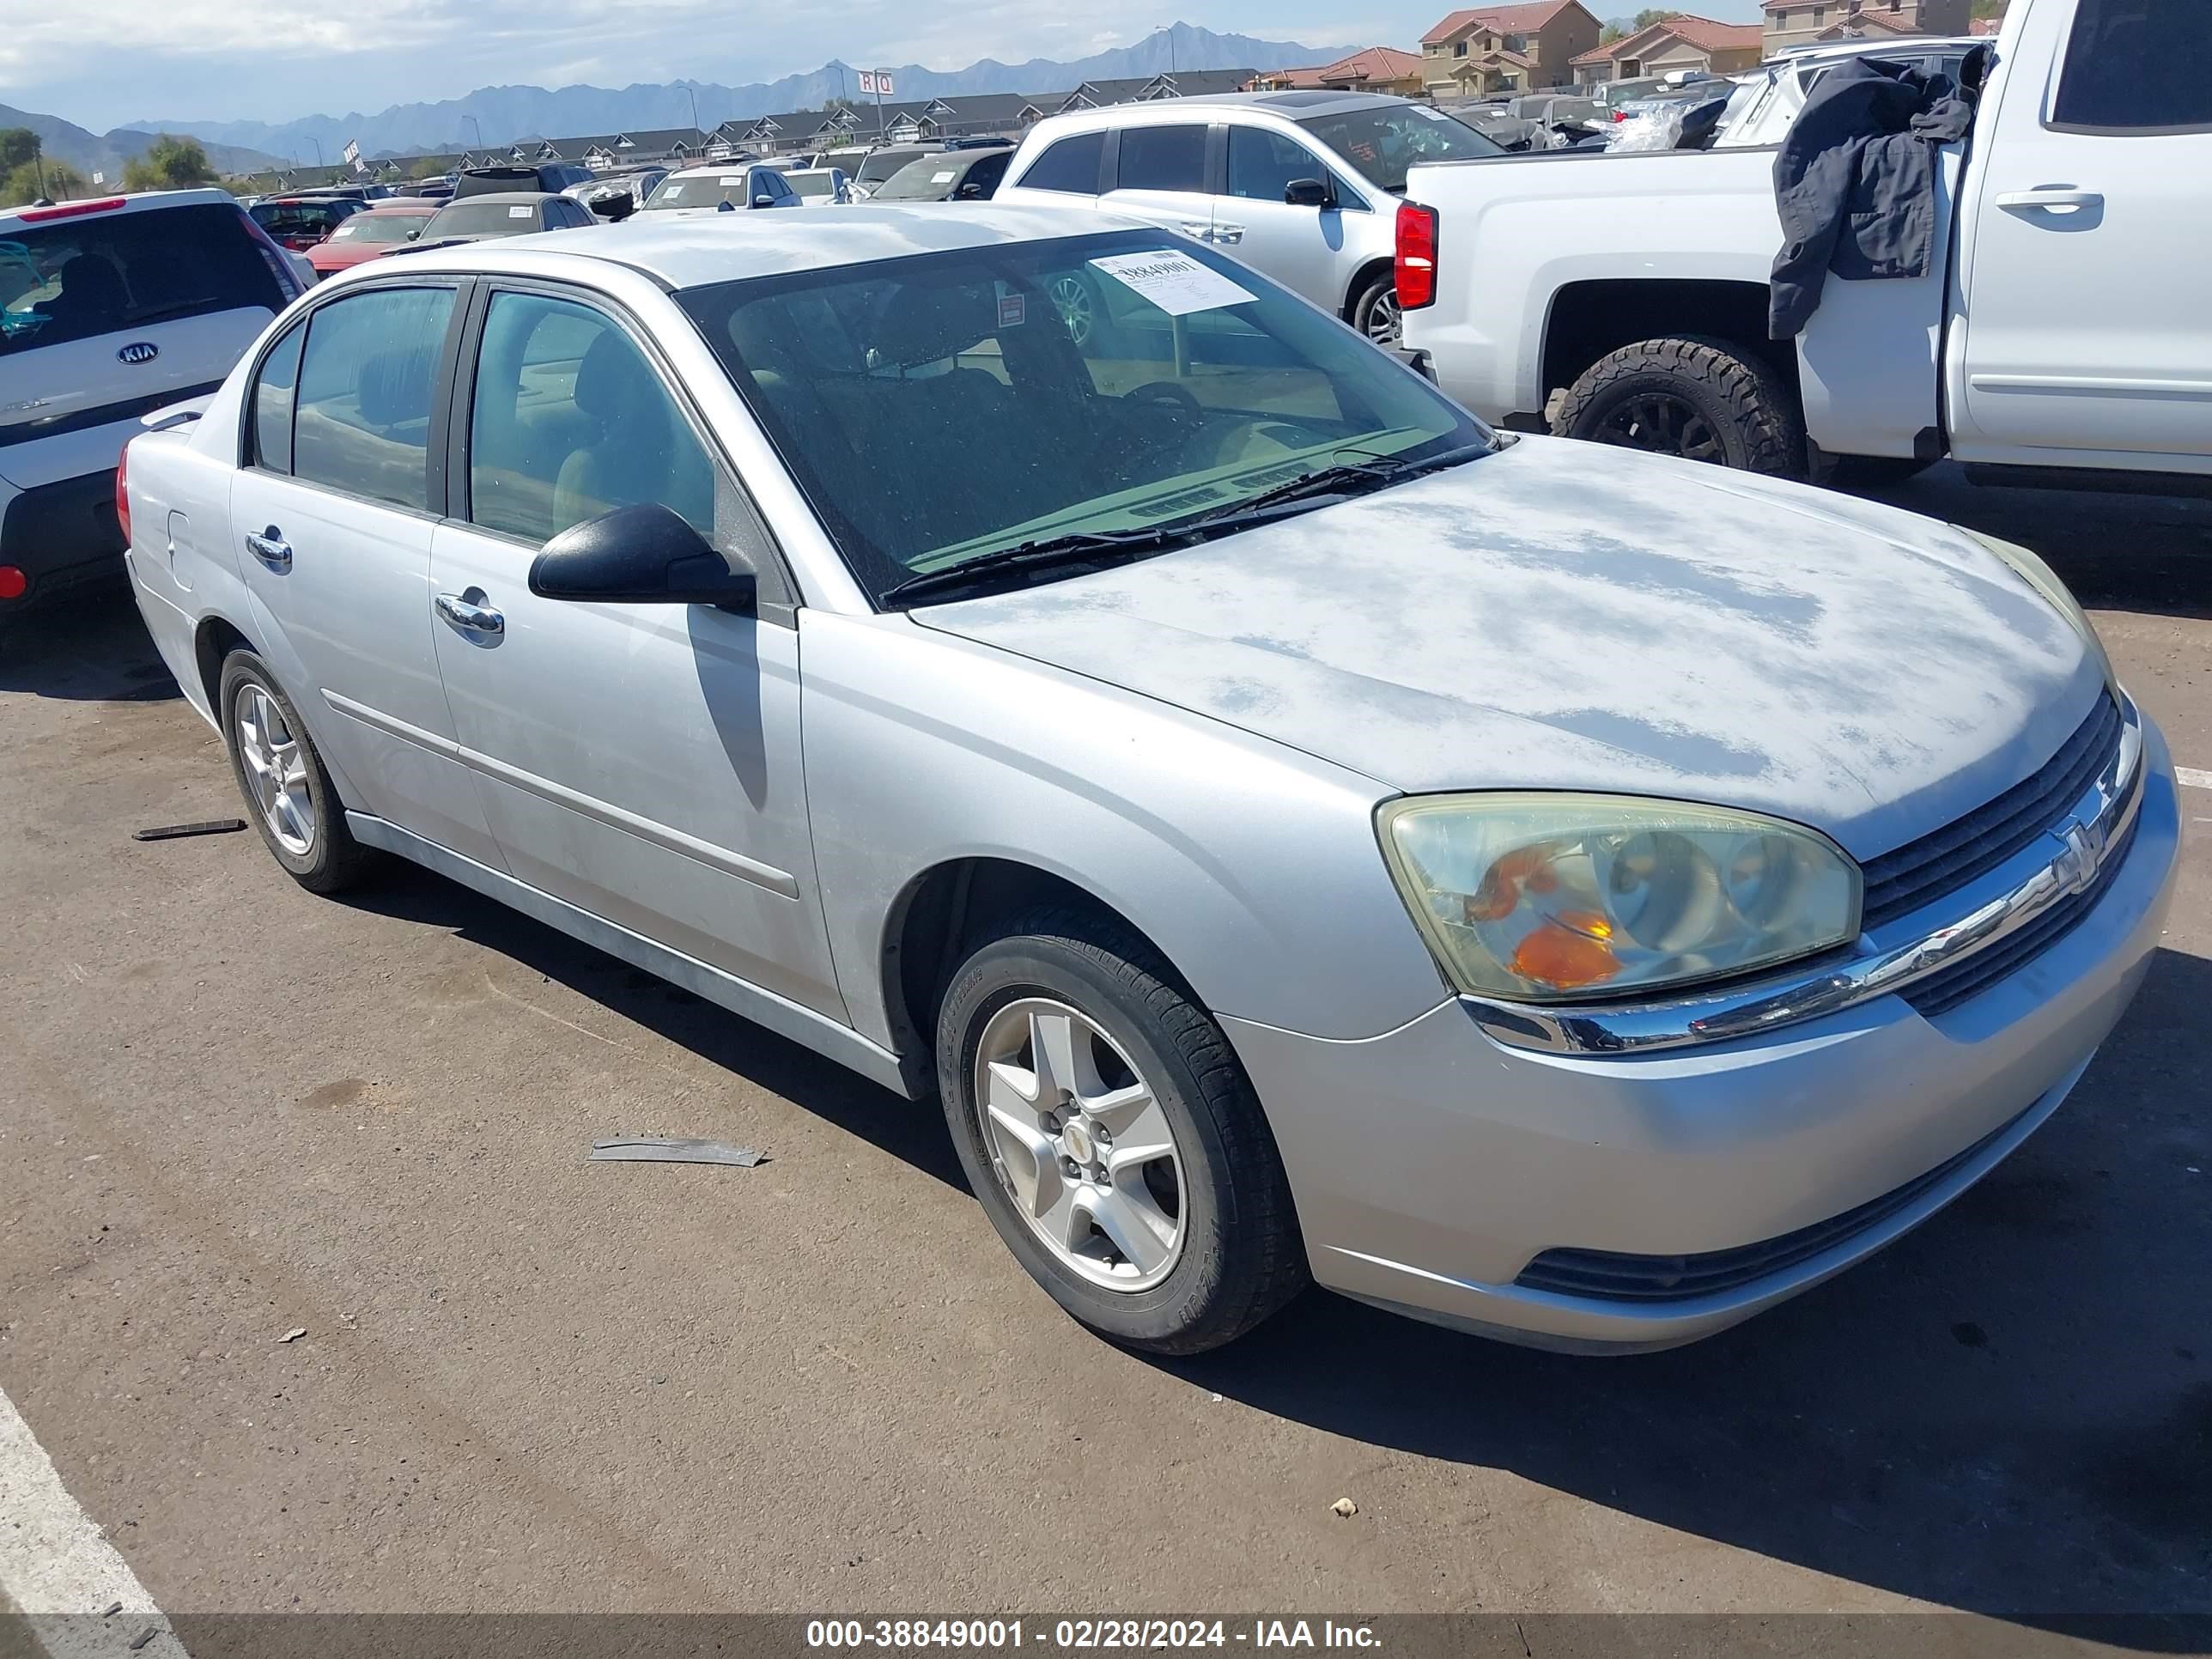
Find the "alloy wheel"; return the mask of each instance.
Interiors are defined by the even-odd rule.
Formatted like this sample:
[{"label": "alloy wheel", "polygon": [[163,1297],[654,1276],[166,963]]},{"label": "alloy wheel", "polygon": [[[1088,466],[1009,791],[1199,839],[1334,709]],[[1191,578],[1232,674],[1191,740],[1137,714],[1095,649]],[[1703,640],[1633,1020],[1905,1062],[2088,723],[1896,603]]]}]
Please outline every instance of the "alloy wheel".
[{"label": "alloy wheel", "polygon": [[1080,276],[1069,272],[1054,278],[1048,287],[1048,295],[1058,312],[1073,343],[1079,346],[1087,343],[1096,321],[1096,307],[1090,289]]},{"label": "alloy wheel", "polygon": [[240,686],[234,702],[233,733],[255,799],[271,835],[287,852],[301,858],[310,854],[315,841],[315,812],[308,786],[306,755],[276,700],[264,687],[250,683]]},{"label": "alloy wheel", "polygon": [[1164,1281],[1179,1260],[1186,1231],[1183,1171],[1170,1121],[1150,1086],[1123,1051],[1096,1023],[1072,1006],[1049,999],[1024,997],[994,1012],[983,1030],[975,1059],[974,1099],[994,1171],[1027,1223],[1060,1262],[1091,1281],[1116,1291],[1139,1291]]},{"label": "alloy wheel", "polygon": [[1402,336],[1402,311],[1395,288],[1383,292],[1369,308],[1365,321],[1365,334],[1370,341],[1380,346],[1394,347],[1399,344]]},{"label": "alloy wheel", "polygon": [[1662,392],[1646,392],[1628,398],[1607,416],[1597,436],[1601,441],[1693,460],[1725,465],[1726,455],[1719,436],[1703,413],[1688,399]]}]

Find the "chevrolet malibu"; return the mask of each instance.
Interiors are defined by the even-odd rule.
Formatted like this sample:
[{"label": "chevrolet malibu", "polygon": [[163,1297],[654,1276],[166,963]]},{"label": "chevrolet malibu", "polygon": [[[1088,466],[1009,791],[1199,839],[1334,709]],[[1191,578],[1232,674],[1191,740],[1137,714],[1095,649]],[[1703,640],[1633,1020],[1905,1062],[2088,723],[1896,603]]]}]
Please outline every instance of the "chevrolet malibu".
[{"label": "chevrolet malibu", "polygon": [[1492,432],[1343,325],[1206,246],[1090,211],[878,207],[759,216],[739,234],[710,218],[429,250],[336,276],[289,306],[208,401],[153,417],[129,449],[125,495],[137,602],[192,704],[216,727],[269,852],[307,890],[331,893],[391,854],[416,861],[944,1110],[974,1190],[1008,1248],[1070,1315],[1124,1344],[1184,1352],[1231,1340],[1312,1282],[1428,1319],[1541,1346],[1615,1351],[1678,1344],[1725,1327],[1848,1267],[1956,1198],[2056,1112],[2140,982],[2168,899],[2179,830],[2172,768],[2066,589],[2027,550],[1882,507],[1640,453]]}]

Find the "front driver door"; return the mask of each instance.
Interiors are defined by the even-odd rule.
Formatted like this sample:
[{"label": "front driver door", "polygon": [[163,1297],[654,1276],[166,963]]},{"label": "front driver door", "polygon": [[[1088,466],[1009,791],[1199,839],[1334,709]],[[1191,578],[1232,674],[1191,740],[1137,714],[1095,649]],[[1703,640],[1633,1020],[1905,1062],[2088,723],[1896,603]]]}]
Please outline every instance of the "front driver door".
[{"label": "front driver door", "polygon": [[[1334,315],[1342,311],[1351,276],[1345,253],[1347,214],[1369,212],[1362,196],[1310,149],[1295,139],[1265,127],[1236,125],[1227,130],[1224,195],[1214,204],[1214,239],[1226,252]],[[1296,179],[1334,184],[1337,205],[1328,207],[1293,205],[1285,200],[1285,189]]]},{"label": "front driver door", "polygon": [[[455,397],[452,513],[432,542],[432,628],[464,763],[474,770],[487,817],[512,875],[585,911],[823,1014],[842,1019],[815,881],[799,752],[798,634],[775,550],[748,501],[711,451],[642,335],[606,307],[560,289],[519,285],[490,291],[473,352],[474,378]],[[669,505],[722,550],[743,555],[761,574],[763,614],[745,617],[701,605],[588,604],[540,599],[528,592],[528,568],[546,539],[582,520],[646,500]]]}]

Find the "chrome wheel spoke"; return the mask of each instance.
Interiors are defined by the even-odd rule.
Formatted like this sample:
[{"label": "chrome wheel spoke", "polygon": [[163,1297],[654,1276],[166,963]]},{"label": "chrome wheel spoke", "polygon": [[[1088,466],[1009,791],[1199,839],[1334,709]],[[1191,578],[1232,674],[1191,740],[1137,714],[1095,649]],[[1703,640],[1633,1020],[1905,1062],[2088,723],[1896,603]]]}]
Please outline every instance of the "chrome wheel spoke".
[{"label": "chrome wheel spoke", "polygon": [[1076,1204],[1123,1259],[1140,1275],[1155,1273],[1170,1256],[1176,1232],[1176,1222],[1160,1213],[1147,1200],[1118,1187],[1083,1188]]},{"label": "chrome wheel spoke", "polygon": [[1147,1289],[1173,1270],[1182,1246],[1182,1169],[1170,1121],[1149,1085],[1097,1023],[1069,1005],[1041,997],[1010,1003],[991,1016],[978,1042],[973,1081],[978,1115],[994,1172],[1029,1225],[1061,1262],[1093,1281],[1120,1290]]},{"label": "chrome wheel spoke", "polygon": [[313,799],[309,790],[304,745],[290,730],[276,700],[259,686],[249,684],[240,689],[233,716],[233,732],[240,758],[249,781],[249,791],[269,830],[282,847],[295,855],[305,855],[313,847],[315,831]]}]

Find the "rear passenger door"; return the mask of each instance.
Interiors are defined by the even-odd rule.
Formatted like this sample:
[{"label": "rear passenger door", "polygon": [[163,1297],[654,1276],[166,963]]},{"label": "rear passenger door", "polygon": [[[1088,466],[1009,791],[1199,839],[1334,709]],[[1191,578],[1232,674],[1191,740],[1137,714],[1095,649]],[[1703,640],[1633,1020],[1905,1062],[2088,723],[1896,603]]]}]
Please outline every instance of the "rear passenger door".
[{"label": "rear passenger door", "polygon": [[1215,239],[1214,202],[1209,191],[1209,157],[1212,130],[1206,123],[1194,121],[1129,126],[1117,131],[1109,160],[1109,187],[1100,201],[1105,208],[1204,241]]},{"label": "rear passenger door", "polygon": [[497,859],[471,778],[460,765],[430,639],[428,580],[432,532],[442,501],[445,410],[462,289],[451,283],[382,285],[357,289],[315,307],[264,352],[249,387],[242,465],[234,481],[229,510],[234,554],[252,600],[251,634],[333,767],[347,804],[485,862]]},{"label": "rear passenger door", "polygon": [[[641,327],[605,301],[554,285],[489,285],[464,360],[473,366],[454,398],[452,519],[436,530],[431,560],[435,645],[463,758],[476,775],[489,822],[512,874],[573,906],[818,1012],[842,1019],[816,887],[799,755],[797,614],[772,541]],[[539,598],[528,590],[530,565],[551,536],[618,507],[648,501],[670,506],[721,550],[741,555],[757,573],[762,599],[757,616],[680,604],[588,604]]]}]

